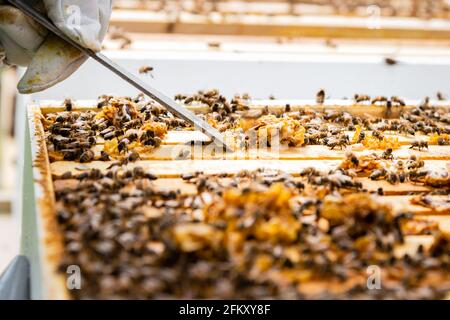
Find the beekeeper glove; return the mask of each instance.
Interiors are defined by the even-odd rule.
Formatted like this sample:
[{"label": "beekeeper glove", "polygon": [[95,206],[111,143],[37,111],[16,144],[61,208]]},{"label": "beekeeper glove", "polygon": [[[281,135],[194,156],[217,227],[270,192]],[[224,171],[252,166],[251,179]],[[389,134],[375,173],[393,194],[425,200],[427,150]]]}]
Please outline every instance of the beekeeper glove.
[{"label": "beekeeper glove", "polygon": [[[17,8],[9,5],[7,1],[0,0],[0,64],[26,66],[27,70],[17,86],[20,93],[31,93],[44,90],[64,80],[77,70],[82,63],[88,58],[78,50],[45,29],[29,18]],[[99,52],[107,30],[112,9],[112,0],[29,0],[36,8],[47,14],[54,24],[68,36],[83,46]]]}]

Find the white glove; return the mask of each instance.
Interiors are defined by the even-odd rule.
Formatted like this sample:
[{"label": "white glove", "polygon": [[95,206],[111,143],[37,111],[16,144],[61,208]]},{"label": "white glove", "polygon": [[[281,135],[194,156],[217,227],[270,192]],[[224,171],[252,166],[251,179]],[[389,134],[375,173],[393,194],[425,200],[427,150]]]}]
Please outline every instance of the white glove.
[{"label": "white glove", "polygon": [[55,25],[67,35],[82,45],[95,51],[101,51],[101,44],[107,31],[112,8],[112,0],[44,0],[48,15]]},{"label": "white glove", "polygon": [[[22,12],[0,0],[0,60],[7,64],[14,65],[29,66],[18,85],[19,93],[31,93],[44,90],[67,78],[87,59],[81,52],[55,36],[49,33],[42,27],[27,17]],[[48,14],[49,18],[68,36],[82,45],[95,51],[99,51],[107,30],[111,12],[112,0],[34,0],[35,6]]]}]

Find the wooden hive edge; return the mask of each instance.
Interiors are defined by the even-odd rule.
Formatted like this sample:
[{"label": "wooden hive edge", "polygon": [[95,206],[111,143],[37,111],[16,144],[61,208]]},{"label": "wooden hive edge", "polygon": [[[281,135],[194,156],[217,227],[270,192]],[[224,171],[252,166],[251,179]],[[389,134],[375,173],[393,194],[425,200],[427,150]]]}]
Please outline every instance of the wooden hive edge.
[{"label": "wooden hive edge", "polygon": [[32,156],[33,179],[35,194],[37,229],[39,245],[39,252],[42,269],[41,268],[42,294],[44,299],[68,299],[69,295],[66,289],[64,276],[57,271],[64,250],[61,236],[56,219],[55,208],[55,202],[52,178],[44,136],[44,130],[41,121],[42,116],[39,108],[35,106],[30,106],[27,111],[30,130],[30,136]]}]

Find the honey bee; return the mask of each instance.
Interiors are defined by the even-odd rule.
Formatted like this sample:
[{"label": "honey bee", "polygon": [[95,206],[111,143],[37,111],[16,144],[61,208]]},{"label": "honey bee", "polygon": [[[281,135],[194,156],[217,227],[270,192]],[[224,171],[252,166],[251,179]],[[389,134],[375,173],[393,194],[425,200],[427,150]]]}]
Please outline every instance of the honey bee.
[{"label": "honey bee", "polygon": [[90,162],[94,159],[95,155],[93,151],[89,149],[87,150],[81,154],[80,159],[79,158],[80,163],[85,163]]},{"label": "honey bee", "polygon": [[409,125],[405,124],[401,124],[398,129],[399,131],[400,132],[401,132],[412,135],[414,136],[416,131]]},{"label": "honey bee", "polygon": [[316,97],[316,103],[319,104],[323,104],[325,101],[325,90],[323,89],[321,89],[317,92]]},{"label": "honey bee", "polygon": [[74,149],[62,149],[61,152],[63,155],[63,159],[69,161],[74,161],[80,157],[83,152],[82,149],[78,148]]},{"label": "honey bee", "polygon": [[342,150],[344,148],[349,144],[349,140],[347,136],[343,136],[337,139],[327,141],[327,146],[332,150],[333,150],[337,147],[338,147]]},{"label": "honey bee", "polygon": [[137,96],[132,99],[132,101],[136,103],[143,102],[145,99],[145,95],[143,93],[139,93]]},{"label": "honey bee", "polygon": [[350,161],[354,166],[358,166],[359,165],[359,161],[358,157],[354,154],[352,153],[348,153],[346,156],[349,161],[350,159]]},{"label": "honey bee", "polygon": [[427,150],[428,148],[428,142],[426,141],[415,141],[411,144],[410,149],[417,148],[419,151],[426,148]]},{"label": "honey bee", "polygon": [[[108,170],[112,169],[116,167],[119,167],[127,163],[128,162],[127,159],[123,159],[125,160],[116,161],[109,165],[106,169]],[[113,176],[112,170],[111,172],[110,170],[111,174],[110,175]],[[109,175],[108,173],[107,176],[109,176]]]},{"label": "honey bee", "polygon": [[443,146],[448,145],[450,144],[450,141],[447,139],[441,137],[440,139],[439,137],[437,142],[439,146]]},{"label": "honey bee", "polygon": [[158,137],[156,137],[154,138],[155,146],[155,147],[159,147],[161,145],[162,141],[162,139]]},{"label": "honey bee", "polygon": [[374,130],[376,131],[373,131],[372,135],[375,139],[376,138],[380,140],[383,140],[384,136],[382,132],[378,130]]},{"label": "honey bee", "polygon": [[132,150],[133,151],[130,151],[126,158],[129,162],[133,162],[138,160],[139,158],[140,160],[140,157],[138,153],[136,151]]},{"label": "honey bee", "polygon": [[103,138],[106,140],[110,140],[117,136],[116,129],[114,126],[110,126],[99,133],[103,136]]},{"label": "honey bee", "polygon": [[203,92],[203,96],[207,98],[211,98],[216,96],[219,95],[219,91],[216,89],[211,89],[209,90],[204,93]]},{"label": "honey bee", "polygon": [[393,153],[393,149],[391,148],[389,148],[385,150],[382,154],[382,158],[386,160],[392,160],[394,158]]},{"label": "honey bee", "polygon": [[155,144],[155,135],[153,131],[149,130],[147,131],[145,131],[140,137],[140,139],[139,139],[142,144],[149,146],[154,146]]},{"label": "honey bee", "polygon": [[194,97],[190,96],[192,97],[188,97],[184,100],[184,104],[188,105],[189,104],[195,101]]},{"label": "honey bee", "polygon": [[422,102],[421,105],[422,107],[426,107],[429,106],[430,101],[430,97],[426,96]]},{"label": "honey bee", "polygon": [[373,100],[372,98],[371,104],[381,103],[389,101],[388,100],[388,98],[383,96],[379,96],[375,97]]},{"label": "honey bee", "polygon": [[103,161],[108,161],[110,160],[110,156],[109,155],[106,151],[102,150],[101,153],[100,160]]},{"label": "honey bee", "polygon": [[112,96],[104,95],[100,96],[99,97],[97,103],[97,108],[101,108],[108,105],[110,100],[112,99]]},{"label": "honey bee", "polygon": [[242,95],[242,99],[245,100],[251,100],[251,97],[249,93],[243,93]]},{"label": "honey bee", "polygon": [[53,145],[56,150],[65,149],[67,144],[71,142],[73,140],[70,138],[59,135],[55,136],[54,135],[50,135],[49,138],[49,140]]},{"label": "honey bee", "polygon": [[63,103],[63,105],[66,111],[72,111],[73,107],[73,103],[71,99],[70,98],[66,98]]},{"label": "honey bee", "polygon": [[196,182],[197,193],[200,194],[206,190],[207,185],[207,181],[206,177],[202,176],[201,177],[200,176]]},{"label": "honey bee", "polygon": [[67,171],[61,175],[60,178],[61,179],[71,179],[73,178],[72,173],[71,171]]},{"label": "honey bee", "polygon": [[435,130],[436,129],[431,126],[425,126],[421,129],[422,131],[422,132],[428,135],[429,134],[434,132]]},{"label": "honey bee", "polygon": [[126,130],[124,137],[125,138],[127,138],[130,142],[138,140],[139,136],[139,134],[138,136],[139,131],[135,129],[131,129],[127,131]]},{"label": "honey bee", "polygon": [[394,65],[398,64],[398,61],[393,58],[387,57],[386,56],[385,61],[386,64],[391,66]]},{"label": "honey bee", "polygon": [[[71,114],[68,113],[63,113],[59,115],[55,118],[55,123],[62,123],[68,121],[72,120],[71,119],[69,115]],[[55,124],[54,125],[55,127]]]},{"label": "honey bee", "polygon": [[413,170],[409,172],[409,176],[411,181],[416,181],[420,180],[420,179],[425,177],[429,174],[428,170]]},{"label": "honey bee", "polygon": [[368,101],[372,100],[371,99],[370,96],[366,95],[362,95],[356,94],[354,95],[354,99],[356,102],[357,103]]},{"label": "honey bee", "polygon": [[396,96],[392,96],[394,97],[391,97],[391,102],[397,104],[401,106],[405,106],[406,104],[404,100]]},{"label": "honey bee", "polygon": [[124,138],[119,141],[118,146],[119,153],[126,152],[128,151],[128,146],[130,142],[131,141],[127,138]]},{"label": "honey bee", "polygon": [[140,119],[134,119],[124,123],[123,122],[123,126],[127,129],[129,129],[139,127],[142,125],[142,120]]},{"label": "honey bee", "polygon": [[311,145],[316,145],[320,144],[320,140],[321,138],[325,138],[327,135],[327,133],[316,132],[318,133],[306,134],[305,137],[305,143]]},{"label": "honey bee", "polygon": [[441,92],[437,92],[437,93],[436,95],[438,100],[441,101],[445,101],[446,99],[445,95]]},{"label": "honey bee", "polygon": [[378,169],[373,171],[370,176],[369,176],[371,180],[376,180],[384,178],[387,174],[387,173],[386,169],[382,168],[383,169]]},{"label": "honey bee", "polygon": [[96,144],[96,138],[93,136],[89,136],[87,142],[90,147]]},{"label": "honey bee", "polygon": [[406,164],[407,169],[410,170],[417,169],[423,167],[425,164],[423,160],[418,159],[415,155],[411,155]]},{"label": "honey bee", "polygon": [[386,181],[392,184],[396,184],[400,179],[398,174],[394,172],[390,172],[387,174]]},{"label": "honey bee", "polygon": [[69,137],[71,134],[72,130],[71,128],[59,127],[54,126],[51,130],[52,134],[64,136],[62,137]]},{"label": "honey bee", "polygon": [[183,173],[181,176],[182,179],[185,180],[190,180],[196,177],[197,175],[194,173],[190,172],[188,173]]},{"label": "honey bee", "polygon": [[163,119],[165,123],[166,123],[169,128],[175,128],[184,127],[186,123],[185,122],[184,120],[177,118],[170,118],[168,119]]},{"label": "honey bee", "polygon": [[181,94],[176,94],[174,97],[175,100],[184,101],[187,97],[187,95]]},{"label": "honey bee", "polygon": [[313,176],[319,174],[319,172],[313,167],[306,167],[308,168],[304,168],[300,173],[300,176],[304,177],[305,176]]},{"label": "honey bee", "polygon": [[139,73],[142,74],[148,74],[153,78],[154,78],[153,73],[154,68],[150,66],[143,66],[139,68]]},{"label": "honey bee", "polygon": [[358,137],[357,143],[360,143],[365,139],[366,135],[364,131],[360,132],[360,133]]}]

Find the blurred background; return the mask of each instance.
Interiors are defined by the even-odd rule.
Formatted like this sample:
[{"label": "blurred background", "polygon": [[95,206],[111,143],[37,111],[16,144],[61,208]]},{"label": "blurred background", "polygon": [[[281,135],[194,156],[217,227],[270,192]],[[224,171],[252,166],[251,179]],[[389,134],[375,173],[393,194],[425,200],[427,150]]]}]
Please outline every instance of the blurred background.
[{"label": "blurred background", "polygon": [[[450,95],[450,0],[178,0],[116,0],[109,33],[104,44],[104,53],[167,94],[188,93],[207,88],[216,88],[228,96],[245,92],[257,99],[311,99],[320,88],[325,88],[328,96],[335,98],[351,97],[356,93],[374,95],[396,95],[411,99],[421,99],[426,96],[435,97],[439,91],[443,96]],[[14,86],[23,70],[15,68],[2,69],[0,76],[0,272],[19,251],[20,219],[22,212],[22,179],[26,105],[35,100],[96,99],[100,94],[137,95],[135,90],[92,61],[88,61],[68,80],[44,92],[28,96],[18,95]],[[138,74],[141,66],[150,66],[153,70],[147,74]]]}]

